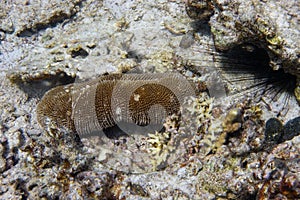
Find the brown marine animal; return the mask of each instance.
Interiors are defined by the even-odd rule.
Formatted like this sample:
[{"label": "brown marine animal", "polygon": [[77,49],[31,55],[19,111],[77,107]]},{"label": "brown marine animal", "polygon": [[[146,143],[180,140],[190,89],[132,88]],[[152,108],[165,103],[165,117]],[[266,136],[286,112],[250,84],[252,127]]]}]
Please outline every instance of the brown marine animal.
[{"label": "brown marine animal", "polygon": [[165,117],[179,112],[185,97],[194,95],[194,90],[188,81],[181,75],[177,73],[167,73],[163,74],[116,74],[106,75],[87,82],[69,84],[69,85],[55,87],[46,93],[37,106],[37,119],[40,125],[47,130],[54,124],[58,127],[62,127],[74,132],[76,132],[80,135],[86,135],[95,132],[111,128],[117,125],[121,127],[123,122],[139,127],[147,126],[151,124],[162,124]]}]

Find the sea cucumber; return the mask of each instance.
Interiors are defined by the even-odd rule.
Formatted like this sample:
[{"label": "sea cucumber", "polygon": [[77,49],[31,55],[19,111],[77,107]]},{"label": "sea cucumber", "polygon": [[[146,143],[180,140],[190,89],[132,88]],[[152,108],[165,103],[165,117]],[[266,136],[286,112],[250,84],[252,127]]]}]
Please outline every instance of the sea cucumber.
[{"label": "sea cucumber", "polygon": [[165,117],[179,112],[185,97],[194,95],[194,90],[190,83],[181,75],[177,73],[165,73],[163,74],[114,74],[102,76],[90,81],[55,87],[46,93],[37,106],[37,119],[40,125],[45,128],[49,127],[54,123],[59,127],[63,127],[78,133],[80,135],[84,135],[116,126],[120,126],[121,122],[130,123],[134,126],[144,127],[153,124],[162,124]]}]

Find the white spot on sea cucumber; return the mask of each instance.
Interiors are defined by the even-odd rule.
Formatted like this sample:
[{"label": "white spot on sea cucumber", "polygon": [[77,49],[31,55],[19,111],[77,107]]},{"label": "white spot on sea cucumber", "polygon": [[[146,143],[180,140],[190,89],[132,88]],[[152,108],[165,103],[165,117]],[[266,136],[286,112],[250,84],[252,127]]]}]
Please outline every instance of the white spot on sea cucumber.
[{"label": "white spot on sea cucumber", "polygon": [[139,101],[140,95],[138,94],[134,94],[134,99],[135,101]]}]

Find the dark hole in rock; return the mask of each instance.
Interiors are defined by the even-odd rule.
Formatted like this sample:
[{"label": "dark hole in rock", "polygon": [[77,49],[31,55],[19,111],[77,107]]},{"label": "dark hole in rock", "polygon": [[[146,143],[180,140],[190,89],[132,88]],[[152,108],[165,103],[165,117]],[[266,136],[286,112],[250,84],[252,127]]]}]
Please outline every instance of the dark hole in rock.
[{"label": "dark hole in rock", "polygon": [[81,47],[76,47],[78,48],[75,48],[71,50],[70,51],[71,57],[74,58],[79,56],[83,58],[87,57],[89,55],[87,51]]},{"label": "dark hole in rock", "polygon": [[60,85],[64,85],[72,83],[74,83],[75,79],[76,78],[68,75],[64,72],[58,72],[58,73],[54,75],[50,74],[41,78],[34,79],[30,80],[28,80],[25,82],[19,81],[15,81],[18,87],[22,90],[27,94],[29,99],[32,98],[42,98],[42,97],[45,93],[46,92],[52,88]]}]

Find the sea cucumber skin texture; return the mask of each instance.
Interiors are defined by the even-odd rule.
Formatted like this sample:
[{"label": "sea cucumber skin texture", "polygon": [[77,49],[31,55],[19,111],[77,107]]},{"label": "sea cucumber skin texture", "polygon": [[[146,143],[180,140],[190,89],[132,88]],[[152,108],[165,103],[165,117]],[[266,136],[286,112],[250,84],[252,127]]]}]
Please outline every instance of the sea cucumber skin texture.
[{"label": "sea cucumber skin texture", "polygon": [[81,83],[75,83],[64,86],[60,86],[52,89],[46,93],[37,106],[37,118],[40,125],[47,130],[54,124],[59,127],[63,127],[83,135],[109,128],[114,126],[121,122],[131,123],[136,126],[146,126],[150,124],[161,124],[166,116],[177,114],[180,110],[180,106],[186,96],[193,95],[193,90],[190,84],[181,75],[173,73],[168,73],[164,74],[115,74],[103,76],[93,80]]},{"label": "sea cucumber skin texture", "polygon": [[62,126],[70,129],[73,130],[75,129],[74,122],[71,118],[72,108],[71,96],[70,92],[72,88],[72,84],[65,86],[59,86],[54,88],[47,92],[39,103],[38,103],[36,111],[37,115],[37,120],[42,127],[45,128],[49,127],[51,122],[56,122],[58,126]]}]

